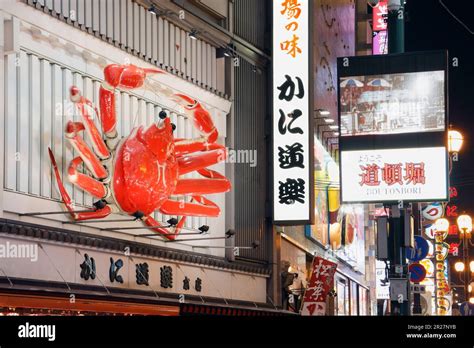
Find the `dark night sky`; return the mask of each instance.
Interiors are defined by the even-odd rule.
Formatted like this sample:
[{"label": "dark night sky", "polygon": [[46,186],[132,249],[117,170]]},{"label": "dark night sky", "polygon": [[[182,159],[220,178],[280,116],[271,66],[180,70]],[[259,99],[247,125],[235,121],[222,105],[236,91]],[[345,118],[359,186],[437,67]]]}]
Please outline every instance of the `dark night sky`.
[{"label": "dark night sky", "polygon": [[[464,134],[464,144],[459,156],[459,162],[455,162],[451,176],[451,185],[457,186],[459,193],[458,205],[460,212],[465,211],[474,216],[474,150],[472,146],[474,142],[474,36],[451,16],[441,5],[438,0],[407,0],[406,51],[419,51],[441,49],[448,49],[450,57],[459,57],[459,68],[450,67],[449,76],[449,112],[450,122],[454,128]],[[463,22],[474,32],[474,2],[470,0],[443,0],[444,4]]]}]

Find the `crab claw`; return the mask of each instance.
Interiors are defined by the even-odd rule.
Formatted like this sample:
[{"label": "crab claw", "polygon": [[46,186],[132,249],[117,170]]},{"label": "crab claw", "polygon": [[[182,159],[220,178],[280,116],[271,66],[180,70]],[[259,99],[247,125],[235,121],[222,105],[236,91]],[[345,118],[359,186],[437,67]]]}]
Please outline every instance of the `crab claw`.
[{"label": "crab claw", "polygon": [[195,99],[183,94],[175,94],[174,99],[182,105],[185,109],[189,115],[193,117],[195,126],[199,131],[206,139],[206,142],[213,143],[217,141],[218,136],[218,132],[212,120],[211,116],[207,110]]},{"label": "crab claw", "polygon": [[141,87],[143,84],[145,79],[148,74],[161,73],[165,72],[159,69],[147,68],[141,68],[131,64],[125,65],[113,64],[109,64],[104,70],[104,75],[106,83],[113,88],[119,87],[132,89]]}]

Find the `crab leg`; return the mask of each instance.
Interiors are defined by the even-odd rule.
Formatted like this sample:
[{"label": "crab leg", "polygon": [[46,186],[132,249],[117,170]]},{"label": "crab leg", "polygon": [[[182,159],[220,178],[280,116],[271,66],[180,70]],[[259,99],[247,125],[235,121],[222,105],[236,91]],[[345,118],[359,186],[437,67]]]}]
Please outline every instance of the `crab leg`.
[{"label": "crab leg", "polygon": [[183,146],[185,150],[187,145],[191,149],[198,147],[202,144],[203,145],[216,142],[218,137],[218,132],[212,120],[212,118],[208,111],[196,100],[184,94],[175,94],[174,99],[183,106],[189,116],[193,118],[195,126],[203,137],[182,141],[177,143],[178,146]]},{"label": "crab leg", "polygon": [[221,149],[203,152],[197,154],[191,155],[186,155],[178,158],[179,172],[180,175],[183,175],[199,169],[201,169],[213,165],[222,161],[226,159],[227,153],[226,148],[221,148]]},{"label": "crab leg", "polygon": [[160,226],[162,225],[153,218],[154,217],[148,216],[144,219],[145,224],[148,226],[153,226],[153,231],[157,232],[169,240],[174,240],[179,233],[183,226],[185,222],[186,217],[182,217],[174,228],[174,229],[173,233],[172,233],[164,227],[157,227],[155,226]]},{"label": "crab leg", "polygon": [[80,122],[75,122],[69,121],[66,127],[66,136],[76,151],[77,151],[89,170],[93,175],[95,177],[99,179],[105,179],[108,175],[107,171],[100,161],[87,145],[82,138],[78,133],[85,129],[84,124]]},{"label": "crab leg", "polygon": [[117,138],[116,123],[115,98],[115,92],[116,88],[122,88],[131,89],[138,88],[142,86],[147,75],[153,73],[165,73],[158,69],[146,69],[131,65],[127,65],[109,64],[104,70],[104,76],[105,80],[101,85],[99,93],[100,103],[99,103],[102,128],[103,132],[107,138],[112,139]]},{"label": "crab leg", "polygon": [[160,211],[164,214],[171,215],[196,216],[201,217],[216,217],[220,214],[220,209],[215,203],[208,199],[200,195],[192,196],[192,200],[198,203],[187,203],[169,200],[165,201],[163,205],[160,207]]},{"label": "crab leg", "polygon": [[207,144],[201,141],[190,140],[182,139],[175,139],[175,153],[177,157],[181,156],[195,152],[204,151],[208,151],[221,149],[225,149],[225,146],[215,143],[211,143]]},{"label": "crab leg", "polygon": [[70,90],[71,101],[75,103],[81,114],[85,130],[91,140],[94,151],[100,159],[106,159],[111,156],[106,145],[89,112],[88,109],[92,109],[92,110],[98,118],[98,113],[97,108],[93,106],[92,102],[88,99],[80,95],[80,91],[77,87],[73,86]]},{"label": "crab leg", "polygon": [[76,213],[74,210],[73,203],[68,193],[63,184],[56,161],[51,149],[49,147],[48,150],[54,173],[59,191],[62,199],[67,209],[71,215],[74,220],[85,220],[92,219],[103,218],[111,214],[111,208],[108,206],[89,212],[84,212]]},{"label": "crab leg", "polygon": [[107,195],[107,191],[102,183],[98,181],[87,175],[83,174],[78,171],[78,167],[83,163],[82,157],[75,157],[70,163],[68,170],[68,178],[71,183],[78,186],[89,193],[94,197],[102,199]]}]

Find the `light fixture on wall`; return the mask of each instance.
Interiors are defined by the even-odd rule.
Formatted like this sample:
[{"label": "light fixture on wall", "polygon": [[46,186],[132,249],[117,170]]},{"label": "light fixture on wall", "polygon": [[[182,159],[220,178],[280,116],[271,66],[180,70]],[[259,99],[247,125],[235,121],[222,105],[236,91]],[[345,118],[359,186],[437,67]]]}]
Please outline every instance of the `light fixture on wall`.
[{"label": "light fixture on wall", "polygon": [[152,4],[148,9],[148,12],[152,13],[156,15],[159,15],[159,12],[157,8]]},{"label": "light fixture on wall", "polygon": [[197,40],[197,36],[198,32],[197,30],[193,28],[189,34],[189,37],[194,40]]}]

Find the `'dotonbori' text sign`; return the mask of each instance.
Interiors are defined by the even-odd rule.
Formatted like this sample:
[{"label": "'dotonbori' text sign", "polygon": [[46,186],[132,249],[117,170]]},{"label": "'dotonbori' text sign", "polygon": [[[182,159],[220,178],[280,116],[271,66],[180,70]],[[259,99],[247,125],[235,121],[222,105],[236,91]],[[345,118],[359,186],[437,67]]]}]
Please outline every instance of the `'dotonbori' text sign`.
[{"label": "'dotonbori' text sign", "polygon": [[334,287],[334,274],[337,268],[337,264],[319,257],[315,257],[313,261],[311,277],[307,288],[304,295],[302,309],[302,315],[310,316],[325,315],[326,309],[326,298],[329,292]]}]

